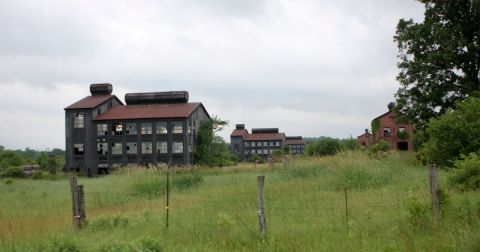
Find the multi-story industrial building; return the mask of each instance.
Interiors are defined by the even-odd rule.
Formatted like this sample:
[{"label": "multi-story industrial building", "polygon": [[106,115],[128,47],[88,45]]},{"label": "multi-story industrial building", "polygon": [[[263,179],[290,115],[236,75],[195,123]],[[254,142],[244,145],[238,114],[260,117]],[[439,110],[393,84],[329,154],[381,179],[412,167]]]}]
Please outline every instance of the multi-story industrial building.
[{"label": "multi-story industrial building", "polygon": [[91,95],[84,98],[65,108],[66,150],[66,167],[68,171],[77,171],[89,176],[105,173],[116,167],[132,165],[155,165],[160,163],[183,164],[191,164],[194,160],[193,152],[195,149],[196,133],[202,121],[211,119],[202,103],[188,102],[189,97],[187,91],[142,93],[131,93],[125,95],[126,106],[112,93],[112,84],[105,84],[94,84],[90,86]]},{"label": "multi-story industrial building", "polygon": [[[249,133],[244,124],[237,124],[236,127],[231,134],[231,148],[234,154],[238,156],[240,160],[245,160],[256,154],[262,158],[266,158],[276,150],[283,150],[286,145],[287,147],[287,140],[290,138],[285,136],[285,133],[279,132],[279,128],[256,128],[252,129],[252,133]],[[295,149],[295,152],[291,151],[292,154],[303,154],[305,144],[302,137],[292,137],[291,141],[292,145],[290,148],[291,150]]]},{"label": "multi-story industrial building", "polygon": [[290,137],[286,137],[286,143],[289,148],[291,154],[295,155],[298,154],[304,154],[305,144],[305,142],[301,136],[292,136]]}]

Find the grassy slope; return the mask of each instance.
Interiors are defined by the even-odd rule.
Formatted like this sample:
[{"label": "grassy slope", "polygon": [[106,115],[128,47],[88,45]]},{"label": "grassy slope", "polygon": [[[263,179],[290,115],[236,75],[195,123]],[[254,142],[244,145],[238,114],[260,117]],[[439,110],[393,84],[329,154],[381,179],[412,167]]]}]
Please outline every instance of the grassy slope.
[{"label": "grassy slope", "polygon": [[[373,251],[396,250],[404,251],[419,250],[430,251],[443,250],[471,251],[480,249],[478,234],[480,230],[480,196],[476,193],[463,193],[453,190],[448,191],[449,202],[445,208],[445,217],[442,224],[432,227],[428,207],[429,200],[426,168],[414,163],[409,156],[403,156],[395,153],[381,160],[371,159],[363,152],[346,152],[333,157],[313,159],[303,159],[290,162],[288,169],[279,164],[272,170],[265,165],[257,168],[247,165],[235,167],[217,168],[201,171],[203,180],[200,184],[188,187],[180,174],[175,175],[170,207],[170,227],[165,229],[165,198],[163,194],[164,175],[160,173],[136,171],[93,179],[79,179],[85,187],[88,227],[79,233],[72,232],[71,217],[71,203],[68,180],[51,181],[41,180],[14,180],[12,184],[7,184],[0,180],[0,251],[51,250],[65,248],[77,248],[82,251],[128,251],[136,249],[145,250],[159,245],[166,251],[223,251],[227,250],[254,251],[260,250],[273,251]],[[256,179],[257,174],[266,174],[265,201],[269,241],[263,241],[257,236]],[[349,187],[349,215],[348,232],[345,220],[344,187]],[[446,188],[446,173],[440,172],[441,188]]]}]

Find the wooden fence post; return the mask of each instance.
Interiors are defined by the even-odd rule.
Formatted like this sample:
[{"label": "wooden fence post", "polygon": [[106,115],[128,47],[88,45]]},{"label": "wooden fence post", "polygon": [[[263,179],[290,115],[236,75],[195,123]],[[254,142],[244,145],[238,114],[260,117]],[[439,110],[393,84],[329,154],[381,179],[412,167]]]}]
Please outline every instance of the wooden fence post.
[{"label": "wooden fence post", "polygon": [[267,228],[265,210],[264,212],[263,197],[264,185],[265,175],[260,175],[257,177],[258,187],[258,208],[259,226],[259,230],[261,234],[262,234],[264,239],[267,239]]},{"label": "wooden fence post", "polygon": [[80,228],[80,211],[79,207],[78,194],[77,177],[75,176],[71,176],[70,179],[70,183],[72,198],[72,215],[74,228],[78,231]]},{"label": "wooden fence post", "polygon": [[429,174],[430,189],[431,199],[432,211],[435,223],[436,221],[437,223],[440,217],[440,206],[439,197],[438,178],[437,173],[436,166],[435,164],[431,164],[428,166]]},{"label": "wooden fence post", "polygon": [[283,162],[284,163],[284,167],[286,170],[288,163],[288,159],[286,155],[285,154]]},{"label": "wooden fence post", "polygon": [[86,222],[85,203],[84,187],[83,185],[79,185],[77,186],[78,198],[78,206],[79,210],[78,214],[79,218],[79,227],[81,228],[85,227]]},{"label": "wooden fence post", "polygon": [[348,198],[347,189],[345,186],[344,190],[345,200],[345,209],[346,223],[347,235],[348,233],[349,228],[349,224],[348,221],[349,223],[348,208]]},{"label": "wooden fence post", "polygon": [[166,228],[168,228],[169,224],[169,196],[170,188],[169,181],[170,169],[170,165],[169,163],[167,167],[166,180],[166,208],[165,206],[166,212]]}]

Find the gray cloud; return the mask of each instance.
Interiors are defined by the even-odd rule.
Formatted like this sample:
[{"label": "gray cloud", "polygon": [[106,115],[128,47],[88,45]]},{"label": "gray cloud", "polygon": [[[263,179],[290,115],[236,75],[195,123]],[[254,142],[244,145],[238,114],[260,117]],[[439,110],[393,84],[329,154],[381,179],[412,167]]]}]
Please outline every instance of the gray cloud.
[{"label": "gray cloud", "polygon": [[[235,123],[245,122],[248,127],[278,127],[290,134],[311,136],[328,135],[339,137],[360,134],[373,117],[383,112],[399,85],[395,82],[397,50],[392,38],[399,18],[410,17],[420,20],[423,12],[421,5],[414,1],[374,0],[359,1],[271,0],[219,1],[169,0],[157,1],[48,1],[19,0],[2,3],[0,10],[0,92],[9,99],[0,100],[0,114],[8,124],[0,129],[0,145],[15,148],[63,147],[63,108],[88,94],[88,84],[98,82],[110,82],[114,84],[114,92],[123,99],[125,92],[176,90],[188,90],[192,100],[204,102],[210,112],[231,121],[231,127],[221,134],[226,138]],[[44,137],[29,133],[33,128],[44,129]]]}]

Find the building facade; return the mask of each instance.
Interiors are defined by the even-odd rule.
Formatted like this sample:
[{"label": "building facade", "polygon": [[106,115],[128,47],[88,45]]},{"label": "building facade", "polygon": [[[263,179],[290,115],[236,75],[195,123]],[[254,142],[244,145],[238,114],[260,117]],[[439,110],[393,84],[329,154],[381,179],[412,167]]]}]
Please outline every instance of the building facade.
[{"label": "building facade", "polygon": [[292,136],[290,137],[286,137],[286,143],[289,148],[291,154],[295,155],[300,154],[304,154],[305,146],[305,142],[301,136]]},{"label": "building facade", "polygon": [[[265,159],[276,150],[282,151],[287,145],[287,141],[288,137],[286,137],[285,133],[279,132],[279,128],[254,128],[250,134],[246,129],[244,124],[237,124],[236,127],[231,134],[231,148],[233,153],[241,160],[246,160],[255,155]],[[292,150],[292,154],[303,154],[305,144],[302,137],[292,137],[292,147],[295,146],[295,153]]]},{"label": "building facade", "polygon": [[383,140],[387,142],[393,150],[400,150],[413,151],[413,146],[412,142],[413,140],[413,127],[410,123],[406,122],[401,122],[397,120],[398,116],[394,110],[394,103],[391,103],[388,105],[389,111],[379,116],[372,120],[372,133],[373,143],[377,143]]},{"label": "building facade", "polygon": [[357,141],[360,146],[367,147],[371,145],[373,141],[372,136],[368,129],[365,129],[365,133],[357,137]]},{"label": "building facade", "polygon": [[174,92],[132,93],[125,96],[126,106],[112,93],[112,84],[94,84],[90,86],[91,95],[65,108],[66,150],[66,167],[68,171],[82,172],[88,176],[94,176],[101,173],[107,173],[116,167],[134,165],[156,165],[161,163],[182,164],[191,164],[194,160],[196,133],[200,125],[201,121],[210,119],[209,114],[201,103],[194,103],[188,102],[188,92],[184,91]]}]

